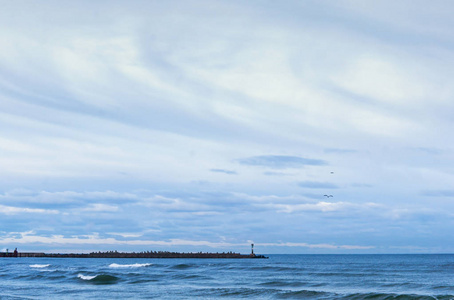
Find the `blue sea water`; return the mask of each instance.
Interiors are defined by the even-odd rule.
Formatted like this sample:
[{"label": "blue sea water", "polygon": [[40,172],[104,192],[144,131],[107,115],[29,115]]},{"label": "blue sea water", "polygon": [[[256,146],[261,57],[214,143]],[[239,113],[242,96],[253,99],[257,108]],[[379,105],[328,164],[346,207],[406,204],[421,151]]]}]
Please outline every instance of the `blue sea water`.
[{"label": "blue sea water", "polygon": [[269,259],[145,259],[71,258],[0,258],[0,299],[164,299],[303,299],[454,299],[454,255],[269,255]]}]

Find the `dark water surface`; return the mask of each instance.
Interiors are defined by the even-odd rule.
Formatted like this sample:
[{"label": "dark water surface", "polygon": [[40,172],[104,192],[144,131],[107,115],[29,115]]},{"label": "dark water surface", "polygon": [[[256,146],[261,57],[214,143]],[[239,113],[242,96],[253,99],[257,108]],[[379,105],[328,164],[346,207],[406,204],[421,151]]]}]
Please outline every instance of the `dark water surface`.
[{"label": "dark water surface", "polygon": [[454,299],[454,255],[269,255],[270,259],[130,259],[66,258],[0,258],[0,299],[179,299],[211,299],[215,298],[234,299],[411,299]]}]

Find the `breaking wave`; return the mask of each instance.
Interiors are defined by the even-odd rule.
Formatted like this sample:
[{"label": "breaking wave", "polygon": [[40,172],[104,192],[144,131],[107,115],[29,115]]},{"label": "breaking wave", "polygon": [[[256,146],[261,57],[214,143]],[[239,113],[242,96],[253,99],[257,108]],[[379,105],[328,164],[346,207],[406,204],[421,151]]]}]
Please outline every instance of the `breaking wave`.
[{"label": "breaking wave", "polygon": [[32,264],[34,265],[29,265],[29,267],[34,268],[46,268],[50,266],[50,264]]},{"label": "breaking wave", "polygon": [[147,263],[141,264],[137,263],[133,264],[119,264],[113,263],[108,266],[111,268],[134,268],[147,267],[152,265],[151,263]]},{"label": "breaking wave", "polygon": [[78,275],[77,277],[84,281],[85,281],[92,284],[100,284],[98,285],[107,284],[114,284],[118,282],[119,278],[115,276],[102,274],[103,275],[92,275],[94,276],[79,274]]}]

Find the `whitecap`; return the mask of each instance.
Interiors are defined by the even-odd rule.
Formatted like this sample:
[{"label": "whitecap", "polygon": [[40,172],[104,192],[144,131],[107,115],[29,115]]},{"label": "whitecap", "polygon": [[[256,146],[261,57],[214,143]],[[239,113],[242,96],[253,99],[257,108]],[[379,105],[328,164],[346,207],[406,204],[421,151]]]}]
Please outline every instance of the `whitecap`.
[{"label": "whitecap", "polygon": [[34,268],[45,268],[50,266],[50,264],[32,264],[34,265],[29,265],[29,267]]},{"label": "whitecap", "polygon": [[108,266],[111,268],[132,268],[147,267],[152,265],[151,263],[147,263],[141,264],[138,263],[134,264],[119,264],[113,263]]},{"label": "whitecap", "polygon": [[78,276],[77,277],[83,280],[91,280],[95,278],[96,278],[97,275],[93,276],[78,274]]}]

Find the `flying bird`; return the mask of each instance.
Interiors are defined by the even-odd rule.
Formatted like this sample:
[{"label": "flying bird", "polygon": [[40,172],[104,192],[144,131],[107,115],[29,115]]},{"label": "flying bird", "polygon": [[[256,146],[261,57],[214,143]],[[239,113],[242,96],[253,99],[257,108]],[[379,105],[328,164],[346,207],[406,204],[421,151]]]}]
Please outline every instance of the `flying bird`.
[{"label": "flying bird", "polygon": [[327,194],[323,195],[328,198],[333,197],[333,195],[325,195]]}]

